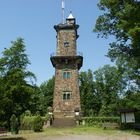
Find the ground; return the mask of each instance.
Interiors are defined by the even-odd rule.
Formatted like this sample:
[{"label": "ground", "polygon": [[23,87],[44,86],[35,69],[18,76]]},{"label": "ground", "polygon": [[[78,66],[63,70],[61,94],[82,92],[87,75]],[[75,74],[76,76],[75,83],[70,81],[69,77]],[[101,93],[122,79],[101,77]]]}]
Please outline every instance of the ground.
[{"label": "ground", "polygon": [[84,127],[80,127],[78,128],[53,128],[45,129],[45,131],[40,133],[35,133],[31,131],[20,131],[20,134],[18,135],[14,135],[10,136],[0,137],[0,140],[140,140],[140,132],[132,131],[113,130],[107,129],[109,130],[103,130],[102,128]]},{"label": "ground", "polygon": [[140,137],[138,136],[103,136],[89,135],[69,135],[67,136],[63,136],[55,137],[51,137],[40,139],[43,140],[140,140]]}]

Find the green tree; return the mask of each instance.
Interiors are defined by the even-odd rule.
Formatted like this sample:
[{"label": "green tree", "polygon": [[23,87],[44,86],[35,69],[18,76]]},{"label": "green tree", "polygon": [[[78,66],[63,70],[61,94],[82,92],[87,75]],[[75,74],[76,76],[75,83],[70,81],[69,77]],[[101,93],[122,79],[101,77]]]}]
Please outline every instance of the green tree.
[{"label": "green tree", "polygon": [[52,108],[53,103],[53,99],[54,85],[54,77],[53,77],[47,81],[43,82],[40,86],[39,89],[38,93],[39,91],[38,98],[39,98],[38,103],[38,111],[39,111],[41,115],[45,115],[48,111],[47,109],[50,105]]},{"label": "green tree", "polygon": [[112,61],[116,61],[116,62],[118,66],[123,68],[129,70],[128,73],[129,80],[132,80],[138,86],[137,90],[139,90],[140,88],[140,17],[139,19],[140,13],[140,1],[136,0],[100,0],[98,6],[101,11],[103,11],[103,15],[99,16],[96,22],[96,23],[94,31],[98,33],[98,35],[106,38],[112,35],[115,37],[114,42],[110,43],[110,46],[108,54]]},{"label": "green tree", "polygon": [[18,134],[19,128],[19,123],[18,118],[15,118],[17,117],[13,114],[10,119],[11,132],[14,134]]},{"label": "green tree", "polygon": [[3,79],[0,75],[0,126],[4,126],[6,124],[5,117],[6,116],[4,108],[5,104],[5,100],[7,100],[3,97],[5,97],[4,94],[4,84]]},{"label": "green tree", "polygon": [[95,94],[98,95],[98,99],[100,103],[100,106],[99,115],[104,116],[106,116],[115,115],[119,106],[120,96],[121,95],[123,94],[126,84],[125,83],[123,80],[122,75],[118,70],[117,68],[113,66],[105,65],[104,67],[100,68],[96,71],[94,72],[95,88]]},{"label": "green tree", "polygon": [[[35,75],[31,72],[27,70],[27,67],[30,63],[26,53],[25,52],[25,46],[22,38],[18,38],[16,41],[12,42],[12,46],[9,48],[4,50],[2,54],[3,54],[2,58],[0,58],[0,74],[2,81],[2,88],[1,88],[3,92],[2,93],[3,97],[2,101],[3,115],[0,117],[4,118],[2,120],[8,121],[8,124],[10,124],[10,118],[14,113],[17,117],[19,116],[26,110],[31,107],[30,106],[31,97],[34,92],[34,86],[32,83],[35,78]],[[31,82],[29,84],[29,78]]]},{"label": "green tree", "polygon": [[96,95],[94,93],[94,89],[93,74],[91,70],[86,71],[88,72],[81,72],[79,76],[80,92],[81,104],[82,110],[84,114],[82,115],[86,116],[90,116],[97,115],[99,105]]}]

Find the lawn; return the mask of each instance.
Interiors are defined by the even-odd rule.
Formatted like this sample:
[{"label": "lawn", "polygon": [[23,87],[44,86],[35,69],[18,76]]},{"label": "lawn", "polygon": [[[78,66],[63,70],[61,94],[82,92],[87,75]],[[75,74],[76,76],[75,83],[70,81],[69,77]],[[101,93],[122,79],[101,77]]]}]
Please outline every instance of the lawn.
[{"label": "lawn", "polygon": [[86,135],[88,134],[93,135],[108,136],[106,135],[112,136],[110,135],[115,136],[119,135],[118,136],[122,135],[122,136],[126,135],[130,136],[135,135],[140,136],[140,132],[137,132],[132,130],[126,131],[125,129],[125,131],[114,129],[109,129],[105,130],[101,128],[89,127],[84,126],[84,127],[67,128],[50,128],[44,129],[44,131],[39,133],[35,133],[32,131],[19,131],[21,132],[17,135],[13,135],[9,136],[0,137],[0,140],[34,140],[39,139],[41,140],[41,138],[48,137],[62,136],[71,135]]}]

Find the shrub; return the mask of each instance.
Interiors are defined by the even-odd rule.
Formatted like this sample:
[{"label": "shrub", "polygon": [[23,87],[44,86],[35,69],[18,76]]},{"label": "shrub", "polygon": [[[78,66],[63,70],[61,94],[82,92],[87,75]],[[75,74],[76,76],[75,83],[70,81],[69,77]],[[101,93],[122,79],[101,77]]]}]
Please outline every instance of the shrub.
[{"label": "shrub", "polygon": [[47,122],[49,119],[49,115],[47,113],[43,118],[42,116],[43,122]]},{"label": "shrub", "polygon": [[100,126],[104,123],[119,123],[120,122],[120,118],[118,117],[84,117],[83,116],[82,121],[85,121],[85,125],[92,126]]},{"label": "shrub", "polygon": [[137,111],[135,114],[136,123],[140,123],[140,111]]},{"label": "shrub", "polygon": [[24,116],[31,116],[31,111],[30,110],[26,110],[24,114],[26,115]]},{"label": "shrub", "polygon": [[32,130],[33,128],[33,124],[35,116],[22,116],[20,123],[22,123],[20,125],[20,129],[25,130]]},{"label": "shrub", "polygon": [[42,131],[43,125],[43,120],[40,115],[36,116],[35,117],[33,123],[33,129],[35,132],[39,132]]},{"label": "shrub", "polygon": [[11,132],[15,134],[18,134],[19,129],[19,125],[18,118],[15,118],[17,117],[13,114],[10,119]]},{"label": "shrub", "polygon": [[38,132],[42,131],[43,125],[47,118],[46,117],[42,117],[39,115],[35,116],[21,116],[21,118],[20,129],[25,130],[35,130],[33,131]]}]

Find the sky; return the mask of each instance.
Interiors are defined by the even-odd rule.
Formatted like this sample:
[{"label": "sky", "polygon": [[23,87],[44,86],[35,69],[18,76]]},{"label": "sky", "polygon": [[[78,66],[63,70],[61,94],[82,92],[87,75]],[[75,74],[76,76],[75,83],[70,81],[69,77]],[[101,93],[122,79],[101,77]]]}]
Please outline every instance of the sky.
[{"label": "sky", "polygon": [[[23,37],[26,47],[26,52],[31,63],[31,65],[27,68],[31,71],[36,75],[37,79],[37,85],[39,85],[45,81],[49,80],[55,73],[55,69],[53,67],[51,63],[50,58],[51,53],[56,52],[56,32],[53,27],[58,24],[62,22],[61,0],[0,0],[0,57],[2,57],[2,52],[5,48],[9,48],[11,45],[11,41],[15,41],[19,37]],[[109,39],[97,38],[97,34],[93,32],[97,17],[102,14],[99,10],[97,6],[98,0],[65,0],[65,19],[69,16],[71,10],[73,15],[76,19],[76,22],[81,26],[78,30],[79,37],[77,41],[77,47],[78,51],[83,53],[84,60],[83,61],[83,66],[80,71],[86,71],[90,69],[94,71],[101,67],[102,67],[106,64],[111,64],[110,59],[105,56],[108,50],[108,44],[112,41]]]}]

